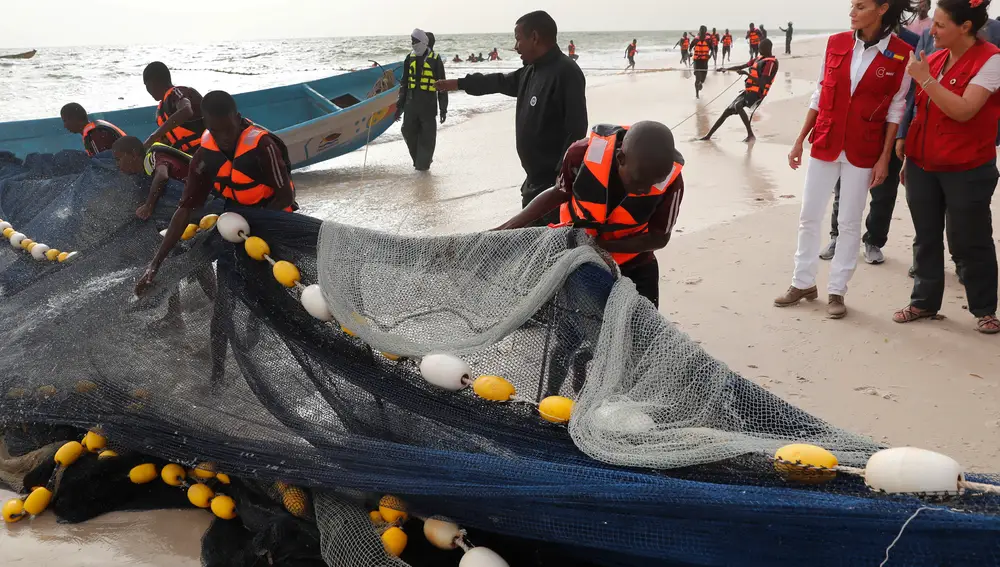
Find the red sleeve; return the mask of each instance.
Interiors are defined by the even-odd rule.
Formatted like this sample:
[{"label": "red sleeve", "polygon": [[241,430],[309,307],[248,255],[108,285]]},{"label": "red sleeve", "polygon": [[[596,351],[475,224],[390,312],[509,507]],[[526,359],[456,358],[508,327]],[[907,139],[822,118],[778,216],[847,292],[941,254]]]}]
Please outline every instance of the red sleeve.
[{"label": "red sleeve", "polygon": [[665,197],[649,221],[648,225],[650,232],[656,232],[669,234],[673,229],[679,215],[680,207],[684,193],[684,183],[682,174],[679,174],[676,180],[669,186]]},{"label": "red sleeve", "polygon": [[258,164],[264,176],[263,182],[271,188],[276,189],[291,186],[290,181],[289,168],[286,163],[279,146],[269,135],[264,135],[261,139],[258,145]]},{"label": "red sleeve", "polygon": [[589,143],[590,142],[586,139],[572,143],[565,153],[555,185],[556,189],[568,196],[572,195],[573,183],[583,163]]},{"label": "red sleeve", "polygon": [[195,153],[192,160],[182,196],[178,205],[181,208],[197,208],[203,206],[211,192],[215,172],[209,172],[203,159],[202,149],[198,149]]}]

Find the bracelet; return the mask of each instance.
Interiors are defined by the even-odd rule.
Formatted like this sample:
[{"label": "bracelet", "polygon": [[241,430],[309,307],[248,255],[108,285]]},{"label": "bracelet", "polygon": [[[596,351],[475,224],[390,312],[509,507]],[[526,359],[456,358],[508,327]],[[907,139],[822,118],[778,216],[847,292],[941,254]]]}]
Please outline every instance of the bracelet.
[{"label": "bracelet", "polygon": [[935,81],[935,77],[928,77],[928,79],[924,81],[921,85],[921,89],[926,89],[927,86],[930,82]]}]

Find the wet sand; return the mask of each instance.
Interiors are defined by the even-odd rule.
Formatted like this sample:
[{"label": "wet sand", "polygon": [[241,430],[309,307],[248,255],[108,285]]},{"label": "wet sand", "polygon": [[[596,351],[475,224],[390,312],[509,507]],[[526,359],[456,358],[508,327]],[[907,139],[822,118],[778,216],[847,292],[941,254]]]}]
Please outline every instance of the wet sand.
[{"label": "wet sand", "polygon": [[[641,73],[591,80],[587,95],[591,122],[627,123],[652,118],[673,126],[685,160],[686,195],[677,231],[670,245],[660,253],[662,312],[734,369],[797,405],[836,424],[892,445],[914,445],[947,453],[972,470],[1000,472],[1000,374],[1000,341],[974,333],[972,317],[962,309],[964,292],[950,273],[943,321],[896,325],[889,316],[907,302],[912,281],[906,276],[913,230],[901,189],[884,266],[860,264],[846,300],[852,313],[842,321],[826,320],[824,301],[779,311],[770,302],[789,285],[804,171],[790,171],[785,156],[799,129],[814,84],[824,40],[795,43],[796,58],[780,58],[781,71],[766,103],[755,116],[756,145],[740,143],[746,132],[734,116],[710,143],[692,141],[709,127],[741,88],[736,75],[711,73],[701,101],[695,101],[690,72]],[[440,234],[484,230],[502,223],[520,208],[518,189],[524,177],[514,149],[512,110],[484,114],[439,132],[436,160],[430,173],[414,172],[402,141],[377,144],[322,167],[295,174],[304,212],[331,220],[407,234]],[[116,566],[199,566],[200,538],[211,517],[201,510],[112,514],[78,526],[57,525],[51,514],[0,530],[0,565]]]}]

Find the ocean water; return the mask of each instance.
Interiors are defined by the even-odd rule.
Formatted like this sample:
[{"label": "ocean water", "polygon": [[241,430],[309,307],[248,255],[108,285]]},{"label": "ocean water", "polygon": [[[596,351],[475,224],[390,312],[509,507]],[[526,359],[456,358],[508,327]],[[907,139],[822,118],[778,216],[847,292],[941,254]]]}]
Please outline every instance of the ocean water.
[{"label": "ocean water", "polygon": [[[318,79],[371,65],[371,59],[385,65],[401,61],[410,50],[410,38],[403,36],[282,40],[207,44],[50,48],[41,48],[31,60],[0,60],[0,121],[53,117],[66,102],[79,102],[92,111],[105,111],[153,104],[142,83],[141,72],[150,61],[162,60],[171,68],[175,84],[190,86],[204,93],[218,89],[236,93]],[[666,70],[679,68],[679,55],[674,46],[682,31],[654,32],[565,32],[559,40],[563,50],[571,39],[577,44],[578,62],[592,84],[601,82],[601,77],[621,73],[625,66],[624,49],[633,38],[638,40],[637,70]],[[498,72],[514,70],[522,64],[513,47],[513,33],[468,35],[439,35],[435,49],[445,60],[449,77],[458,77],[471,72]],[[448,121],[455,124],[475,113],[501,109],[514,103],[506,97],[472,97],[454,96]],[[456,53],[464,59],[472,53],[487,55],[496,46],[502,59],[498,62],[451,64]],[[736,39],[734,60],[745,60],[747,50],[742,39]],[[796,37],[805,38],[822,32],[802,31]],[[393,129],[386,139],[397,137]]]}]

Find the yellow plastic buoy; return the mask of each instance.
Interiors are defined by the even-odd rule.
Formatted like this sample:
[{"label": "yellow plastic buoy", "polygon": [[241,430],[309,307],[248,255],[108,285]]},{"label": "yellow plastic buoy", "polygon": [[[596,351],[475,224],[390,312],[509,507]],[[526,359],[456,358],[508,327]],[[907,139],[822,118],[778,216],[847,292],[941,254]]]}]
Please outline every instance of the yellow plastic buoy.
[{"label": "yellow plastic buoy", "polygon": [[836,477],[836,472],[832,469],[838,465],[838,461],[835,455],[821,447],[807,444],[791,444],[779,448],[774,455],[774,468],[784,478],[791,481],[808,484],[818,484],[831,480]]},{"label": "yellow plastic buoy", "polygon": [[160,474],[162,481],[171,486],[179,487],[183,485],[185,481],[186,472],[184,468],[179,465],[171,463],[172,464],[165,465]]},{"label": "yellow plastic buoy", "polygon": [[61,251],[53,248],[45,252],[45,258],[51,261],[56,261],[61,253]]},{"label": "yellow plastic buoy", "polygon": [[97,384],[89,380],[81,380],[76,383],[75,391],[80,394],[84,394],[89,393],[97,389]]},{"label": "yellow plastic buoy", "polygon": [[551,396],[542,400],[539,405],[539,412],[541,417],[547,421],[554,423],[567,423],[570,419],[575,402],[567,398],[560,396]]},{"label": "yellow plastic buoy", "polygon": [[24,502],[19,499],[13,499],[6,502],[2,508],[2,516],[5,523],[12,523],[22,520],[26,515],[24,508]]},{"label": "yellow plastic buoy", "polygon": [[130,471],[129,476],[130,480],[135,484],[147,484],[157,478],[158,474],[156,466],[150,463],[145,463],[132,468]]},{"label": "yellow plastic buoy", "polygon": [[41,514],[46,509],[50,502],[52,497],[52,492],[44,487],[36,487],[24,501],[24,511],[31,515],[36,516]]},{"label": "yellow plastic buoy", "polygon": [[383,518],[381,514],[377,509],[373,511],[369,512],[369,518],[373,525],[380,525],[386,522],[384,518]]},{"label": "yellow plastic buoy", "polygon": [[182,234],[181,239],[185,241],[192,239],[198,231],[198,225],[194,224],[188,224]]},{"label": "yellow plastic buoy", "polygon": [[54,458],[55,463],[62,467],[68,467],[77,461],[84,451],[84,446],[80,443],[73,440],[62,445],[55,455]]},{"label": "yellow plastic buoy", "polygon": [[9,239],[11,237],[10,236],[16,231],[12,228],[9,227],[4,229],[2,233],[4,237],[5,238]]},{"label": "yellow plastic buoy", "polygon": [[245,249],[248,255],[255,260],[261,261],[265,260],[265,256],[270,255],[270,249],[268,244],[261,237],[251,236],[244,242]]},{"label": "yellow plastic buoy", "polygon": [[473,384],[473,390],[475,394],[484,399],[497,402],[505,402],[510,400],[517,391],[512,384],[503,378],[498,376],[485,375],[477,378]]},{"label": "yellow plastic buoy", "polygon": [[210,504],[211,510],[216,516],[227,521],[233,519],[237,516],[236,511],[236,505],[234,501],[231,497],[224,495],[220,495],[212,499]]},{"label": "yellow plastic buoy", "polygon": [[407,544],[408,538],[404,531],[398,527],[393,526],[386,530],[381,536],[382,541],[386,552],[395,557],[399,557],[405,549]]},{"label": "yellow plastic buoy", "polygon": [[379,504],[379,512],[386,522],[394,524],[399,523],[404,523],[408,517],[405,505],[401,500],[391,495],[386,495],[381,498]]},{"label": "yellow plastic buoy", "polygon": [[215,475],[215,468],[214,464],[210,463],[201,463],[195,467],[192,472],[193,476],[199,479],[204,479],[202,480],[213,478]]},{"label": "yellow plastic buoy", "polygon": [[57,392],[56,388],[52,385],[45,385],[40,387],[39,387],[37,391],[40,396],[46,398],[54,396]]},{"label": "yellow plastic buoy", "polygon": [[293,486],[289,486],[283,490],[283,504],[286,510],[293,515],[300,518],[306,518],[308,511],[308,498],[305,492],[300,488]]},{"label": "yellow plastic buoy", "polygon": [[101,452],[98,456],[98,460],[104,460],[118,457],[118,455],[115,451],[111,450],[106,450]]},{"label": "yellow plastic buoy", "polygon": [[219,482],[225,485],[227,485],[231,484],[231,480],[229,476],[227,474],[223,473],[218,473],[214,476]]},{"label": "yellow plastic buoy", "polygon": [[62,263],[63,262],[69,257],[69,253],[67,252],[61,252],[57,257],[58,262]]},{"label": "yellow plastic buoy", "polygon": [[187,495],[190,502],[197,507],[202,508],[207,508],[210,506],[210,502],[214,496],[214,492],[206,485],[198,483],[192,485],[188,488]]},{"label": "yellow plastic buoy", "polygon": [[356,335],[346,327],[342,325],[341,328],[342,332],[351,337],[355,337]]},{"label": "yellow plastic buoy", "polygon": [[391,361],[396,361],[400,360],[401,357],[398,355],[382,352],[381,354],[387,359]]},{"label": "yellow plastic buoy", "polygon": [[34,243],[34,242],[31,238],[26,238],[21,241],[20,245],[23,250],[29,250],[30,245]]},{"label": "yellow plastic buoy", "polygon": [[198,226],[202,230],[206,231],[210,230],[215,227],[219,217],[219,215],[215,214],[210,214],[203,217],[200,221]]},{"label": "yellow plastic buoy", "polygon": [[299,270],[295,265],[290,262],[284,261],[278,261],[273,267],[273,274],[276,280],[284,286],[290,288],[294,287],[295,285],[301,278]]},{"label": "yellow plastic buoy", "polygon": [[92,431],[90,431],[84,436],[82,444],[89,452],[99,452],[106,447],[107,441],[105,437]]}]

